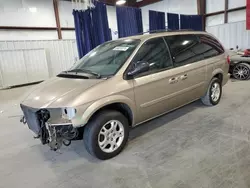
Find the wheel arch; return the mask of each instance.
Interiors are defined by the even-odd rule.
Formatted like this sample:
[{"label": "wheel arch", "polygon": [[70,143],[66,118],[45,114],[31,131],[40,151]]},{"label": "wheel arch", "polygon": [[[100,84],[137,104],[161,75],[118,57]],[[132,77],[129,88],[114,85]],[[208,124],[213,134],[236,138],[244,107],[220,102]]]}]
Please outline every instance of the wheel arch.
[{"label": "wheel arch", "polygon": [[222,83],[224,78],[223,71],[222,69],[217,69],[213,71],[212,76],[210,80],[212,80],[214,78],[218,78],[221,82]]},{"label": "wheel arch", "polygon": [[222,73],[218,73],[216,74],[215,74],[213,78],[218,78],[222,84],[223,82],[223,74]]},{"label": "wheel arch", "polygon": [[135,121],[136,113],[136,109],[135,105],[129,98],[122,96],[111,96],[111,98],[108,97],[104,99],[101,99],[95,102],[88,107],[83,114],[81,118],[84,122],[82,125],[84,126],[85,125],[93,118],[99,113],[104,110],[109,110],[107,109],[119,111],[121,113],[127,118],[129,122],[129,126],[133,126]]}]

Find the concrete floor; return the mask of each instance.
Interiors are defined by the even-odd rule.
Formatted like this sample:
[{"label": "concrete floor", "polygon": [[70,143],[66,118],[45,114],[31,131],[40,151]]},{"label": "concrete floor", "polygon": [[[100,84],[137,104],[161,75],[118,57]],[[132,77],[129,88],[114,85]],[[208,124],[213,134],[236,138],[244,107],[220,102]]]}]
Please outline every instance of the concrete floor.
[{"label": "concrete floor", "polygon": [[60,152],[50,151],[48,147],[40,144],[38,140],[32,139],[32,133],[26,126],[19,123],[19,117],[21,113],[18,106],[20,97],[29,87],[25,87],[7,90],[0,90],[0,119],[1,123],[0,140],[0,187],[9,188],[19,187],[34,188],[90,188],[110,187],[118,188],[190,188],[250,188],[250,82],[230,81],[225,88],[221,102],[217,107],[205,107],[198,101],[157,119],[142,125],[132,130],[129,143],[123,152],[117,157],[107,161],[100,161],[91,157],[86,151],[82,141],[76,141],[69,147],[63,147]]}]

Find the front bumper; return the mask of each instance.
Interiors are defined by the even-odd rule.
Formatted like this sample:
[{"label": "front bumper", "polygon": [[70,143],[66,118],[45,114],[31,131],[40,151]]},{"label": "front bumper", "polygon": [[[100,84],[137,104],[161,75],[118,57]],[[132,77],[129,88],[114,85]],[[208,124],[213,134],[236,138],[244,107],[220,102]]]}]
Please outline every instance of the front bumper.
[{"label": "front bumper", "polygon": [[25,124],[26,122],[28,126],[30,130],[31,130],[38,136],[41,131],[41,122],[39,121],[38,114],[37,115],[38,110],[34,108],[28,107],[24,105],[21,104],[20,106],[23,112],[25,120]]}]

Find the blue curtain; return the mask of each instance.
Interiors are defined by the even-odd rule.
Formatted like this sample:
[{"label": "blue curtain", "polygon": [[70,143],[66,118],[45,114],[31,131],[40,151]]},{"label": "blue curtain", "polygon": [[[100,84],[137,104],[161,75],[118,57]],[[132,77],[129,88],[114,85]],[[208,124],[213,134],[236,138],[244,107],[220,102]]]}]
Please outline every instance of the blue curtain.
[{"label": "blue curtain", "polygon": [[179,22],[179,14],[169,13],[167,13],[168,27],[168,29],[173,30],[178,30],[180,29]]},{"label": "blue curtain", "polygon": [[95,1],[94,3],[95,7],[95,8],[91,10],[92,14],[93,28],[94,26],[93,32],[95,44],[95,47],[107,41],[111,40],[111,35],[108,22],[107,12],[106,5],[103,3]]},{"label": "blue curtain", "polygon": [[124,37],[130,36],[142,33],[143,32],[142,19],[141,9],[129,7],[116,7],[117,20],[118,30],[118,34],[119,38]]},{"label": "blue curtain", "polygon": [[202,16],[198,15],[180,15],[181,29],[192,29],[198,31],[202,31]]},{"label": "blue curtain", "polygon": [[180,15],[180,28],[183,29],[191,29],[190,20],[190,16],[186,15]]},{"label": "blue curtain", "polygon": [[111,35],[108,24],[106,5],[102,3],[98,2],[94,2],[95,8],[91,9],[83,10],[73,10],[76,37],[78,50],[79,58],[83,57],[86,54],[94,48],[100,44],[109,40],[111,40]]},{"label": "blue curtain", "polygon": [[202,31],[203,29],[202,24],[203,26],[202,21],[203,23],[202,18],[202,16],[200,15],[193,15],[192,17],[191,15],[192,29],[198,31]]},{"label": "blue curtain", "polygon": [[164,12],[160,12],[149,10],[149,30],[152,31],[160,30],[164,30],[166,29],[165,22],[165,14]]}]

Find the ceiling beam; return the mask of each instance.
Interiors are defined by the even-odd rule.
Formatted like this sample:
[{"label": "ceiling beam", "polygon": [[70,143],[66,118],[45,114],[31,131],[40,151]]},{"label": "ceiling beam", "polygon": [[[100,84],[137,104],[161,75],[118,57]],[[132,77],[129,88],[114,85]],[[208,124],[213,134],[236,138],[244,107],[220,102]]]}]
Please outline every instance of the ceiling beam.
[{"label": "ceiling beam", "polygon": [[57,29],[57,27],[34,27],[26,26],[28,27],[24,26],[0,26],[0,30],[47,30],[54,31],[52,30],[56,31]]},{"label": "ceiling beam", "polygon": [[206,0],[197,0],[197,11],[198,15],[201,15],[202,17],[202,27],[205,32],[206,16],[205,18],[206,8]]},{"label": "ceiling beam", "polygon": [[62,39],[62,33],[60,23],[59,13],[58,6],[58,0],[53,0],[53,4],[55,17],[57,29],[58,37],[58,39]]},{"label": "ceiling beam", "polygon": [[246,6],[241,6],[243,7],[239,7],[230,9],[227,10],[228,13],[231,12],[242,10],[245,10],[246,8]]},{"label": "ceiling beam", "polygon": [[211,16],[222,14],[226,11],[223,10],[221,11],[214,12],[212,13],[208,13],[205,15],[206,17]]},{"label": "ceiling beam", "polygon": [[229,4],[228,0],[225,0],[225,6],[224,19],[224,23],[228,23],[228,11],[227,13]]}]

